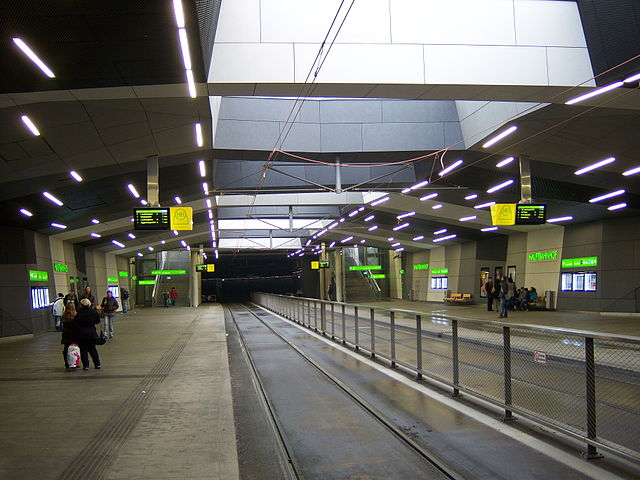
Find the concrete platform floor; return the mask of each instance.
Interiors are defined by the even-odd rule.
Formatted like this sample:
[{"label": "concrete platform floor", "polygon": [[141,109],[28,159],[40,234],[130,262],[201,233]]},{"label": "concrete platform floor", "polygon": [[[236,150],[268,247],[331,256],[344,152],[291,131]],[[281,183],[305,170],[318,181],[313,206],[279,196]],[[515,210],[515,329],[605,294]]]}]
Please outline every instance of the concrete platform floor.
[{"label": "concrete platform floor", "polygon": [[[427,313],[433,313],[456,317],[462,319],[472,319],[496,321],[508,323],[545,326],[569,329],[608,333],[618,335],[640,336],[640,314],[620,314],[568,311],[521,311],[509,312],[508,318],[498,318],[498,311],[491,312],[487,310],[486,299],[477,299],[483,303],[464,305],[450,305],[443,303],[400,300],[395,299],[375,302],[357,302],[358,304],[391,309],[401,309]],[[497,306],[495,302],[492,309],[496,310]]]},{"label": "concrete platform floor", "polygon": [[0,478],[39,479],[71,478],[140,479],[239,479],[225,328],[222,307],[217,305],[195,309],[175,307],[138,310],[116,317],[114,338],[99,348],[103,369],[64,371],[59,332],[47,332],[32,338],[0,342]]}]

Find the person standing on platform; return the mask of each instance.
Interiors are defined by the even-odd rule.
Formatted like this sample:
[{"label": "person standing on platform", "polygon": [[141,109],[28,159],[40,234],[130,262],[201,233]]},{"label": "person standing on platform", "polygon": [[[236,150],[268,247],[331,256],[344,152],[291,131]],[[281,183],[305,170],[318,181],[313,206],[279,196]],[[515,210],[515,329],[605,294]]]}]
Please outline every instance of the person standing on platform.
[{"label": "person standing on platform", "polygon": [[515,309],[516,294],[516,290],[515,283],[511,277],[509,277],[507,281],[507,295],[508,309],[513,310]]},{"label": "person standing on platform", "polygon": [[82,299],[87,299],[90,301],[91,307],[95,308],[96,304],[95,298],[92,293],[91,288],[88,284],[84,290],[82,294],[80,296],[80,304]]},{"label": "person standing on platform", "polygon": [[58,297],[52,305],[52,314],[54,318],[55,326],[56,331],[62,331],[62,325],[61,318],[65,309],[64,296],[62,293],[58,293]]},{"label": "person standing on platform", "polygon": [[129,293],[127,289],[125,288],[121,288],[121,294],[122,306],[123,314],[127,314],[127,306],[129,297]]},{"label": "person standing on platform", "polygon": [[101,365],[100,359],[96,347],[96,342],[98,335],[95,326],[100,323],[100,317],[97,311],[92,307],[91,302],[88,298],[82,298],[80,301],[81,308],[75,317],[75,321],[77,329],[77,339],[81,354],[81,359],[83,366],[83,370],[89,370],[89,362],[88,355],[91,355],[95,369],[100,369]]},{"label": "person standing on platform", "polygon": [[487,310],[489,311],[493,311],[493,298],[494,300],[493,293],[493,283],[489,278],[485,283],[484,287],[487,298]]},{"label": "person standing on platform", "polygon": [[107,296],[102,299],[101,305],[102,313],[104,316],[105,329],[105,333],[111,338],[113,337],[113,324],[116,312],[119,307],[117,300],[112,296],[112,293],[109,289],[107,292]]},{"label": "person standing on platform", "polygon": [[500,291],[499,295],[500,301],[500,313],[499,318],[506,318],[508,315],[508,283],[506,277],[502,276],[500,283]]},{"label": "person standing on platform", "polygon": [[64,297],[65,308],[69,302],[73,302],[74,304],[75,310],[77,311],[79,307],[79,300],[73,290],[68,291],[70,292]]},{"label": "person standing on platform", "polygon": [[61,342],[64,346],[63,351],[63,355],[65,366],[66,368],[70,369],[70,365],[68,363],[67,354],[69,346],[74,343],[77,343],[77,334],[76,330],[75,317],[77,313],[75,302],[71,301],[66,304],[65,310],[62,316],[62,337]]},{"label": "person standing on platform", "polygon": [[165,288],[162,294],[163,296],[163,304],[164,308],[168,308],[169,307],[170,295],[169,291]]},{"label": "person standing on platform", "polygon": [[173,306],[175,306],[176,302],[176,300],[178,297],[178,293],[176,289],[176,287],[172,287],[171,292],[170,290],[171,304]]}]

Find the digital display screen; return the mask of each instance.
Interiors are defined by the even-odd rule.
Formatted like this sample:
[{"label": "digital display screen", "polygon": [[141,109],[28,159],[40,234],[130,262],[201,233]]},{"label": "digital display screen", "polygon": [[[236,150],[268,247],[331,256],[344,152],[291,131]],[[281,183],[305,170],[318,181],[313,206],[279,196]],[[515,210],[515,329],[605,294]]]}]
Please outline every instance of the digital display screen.
[{"label": "digital display screen", "polygon": [[117,286],[110,285],[106,288],[112,293],[112,297],[117,298],[119,298],[119,287]]},{"label": "digital display screen", "polygon": [[584,291],[585,274],[581,272],[575,272],[577,273],[573,273],[573,283],[572,290],[575,291]]},{"label": "digital display screen", "polygon": [[516,212],[515,225],[535,225],[544,224],[546,221],[546,204],[540,204],[534,205],[528,204],[516,204]]},{"label": "digital display screen", "polygon": [[563,273],[561,279],[561,290],[564,291],[572,291],[572,273]]},{"label": "digital display screen", "polygon": [[31,293],[32,309],[37,309],[44,308],[49,306],[49,294],[48,287],[31,287]]},{"label": "digital display screen", "polygon": [[584,288],[585,292],[593,292],[597,291],[597,273],[595,272],[586,272],[585,275]]},{"label": "digital display screen", "polygon": [[154,208],[134,208],[133,212],[134,224],[134,230],[170,230],[170,221],[169,208],[164,208],[156,207]]},{"label": "digital display screen", "polygon": [[448,287],[448,277],[432,277],[431,280],[431,289],[447,289]]}]

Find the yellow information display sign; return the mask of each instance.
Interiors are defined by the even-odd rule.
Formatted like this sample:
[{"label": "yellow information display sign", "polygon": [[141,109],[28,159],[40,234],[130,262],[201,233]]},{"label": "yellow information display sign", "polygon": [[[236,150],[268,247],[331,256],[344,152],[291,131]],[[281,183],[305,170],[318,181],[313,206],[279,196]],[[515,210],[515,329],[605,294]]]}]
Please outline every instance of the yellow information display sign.
[{"label": "yellow information display sign", "polygon": [[515,225],[516,215],[516,204],[495,204],[490,207],[491,211],[492,223],[495,226],[502,226]]},{"label": "yellow information display sign", "polygon": [[311,269],[318,270],[320,267],[320,262],[318,261],[311,261]]},{"label": "yellow information display sign", "polygon": [[215,265],[213,264],[207,264],[207,272],[215,272]]},{"label": "yellow information display sign", "polygon": [[170,230],[193,230],[193,211],[192,207],[170,207]]}]

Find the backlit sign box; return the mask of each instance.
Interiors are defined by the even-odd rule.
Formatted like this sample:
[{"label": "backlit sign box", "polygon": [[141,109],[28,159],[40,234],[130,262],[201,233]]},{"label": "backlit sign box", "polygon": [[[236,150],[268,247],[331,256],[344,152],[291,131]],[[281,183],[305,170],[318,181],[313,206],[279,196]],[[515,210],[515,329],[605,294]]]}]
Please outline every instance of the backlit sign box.
[{"label": "backlit sign box", "polygon": [[206,272],[207,270],[207,264],[196,264],[196,272]]},{"label": "backlit sign box", "polygon": [[529,254],[528,255],[528,260],[531,261],[537,261],[548,260],[553,259],[553,260],[557,259],[558,255],[558,250],[551,250],[553,251],[536,252]]},{"label": "backlit sign box", "polygon": [[150,275],[186,275],[188,271],[184,270],[152,270]]},{"label": "backlit sign box", "polygon": [[516,204],[515,217],[515,225],[537,225],[546,223],[546,205],[542,204]]},{"label": "backlit sign box", "polygon": [[598,257],[580,257],[582,258],[562,259],[561,264],[562,268],[572,268],[589,267],[593,267],[598,265]]},{"label": "backlit sign box", "polygon": [[363,266],[349,266],[349,270],[352,271],[357,271],[376,270],[382,270],[382,266],[380,265],[365,265]]},{"label": "backlit sign box", "polygon": [[322,268],[330,268],[330,262],[328,261],[319,261],[319,267]]},{"label": "backlit sign box", "polygon": [[448,268],[440,268],[438,269],[432,269],[431,272],[434,275],[444,275],[448,274]]},{"label": "backlit sign box", "polygon": [[59,263],[54,263],[54,271],[59,272],[67,272],[68,270],[68,265]]},{"label": "backlit sign box", "polygon": [[129,273],[125,271],[119,271],[118,274],[120,277],[128,277],[129,275]]},{"label": "backlit sign box", "polygon": [[319,263],[319,261],[311,261],[311,269],[316,270],[318,270],[320,268]]},{"label": "backlit sign box", "polygon": [[118,277],[113,276],[109,276],[108,278],[107,276],[107,282],[110,283],[117,283],[118,281]]},{"label": "backlit sign box", "polygon": [[414,270],[428,270],[429,266],[429,264],[415,264],[414,266]]},{"label": "backlit sign box", "polygon": [[133,208],[134,228],[136,230],[170,230],[170,208],[155,207],[150,208]]},{"label": "backlit sign box", "polygon": [[48,272],[44,271],[29,270],[29,277],[31,281],[48,281]]}]

